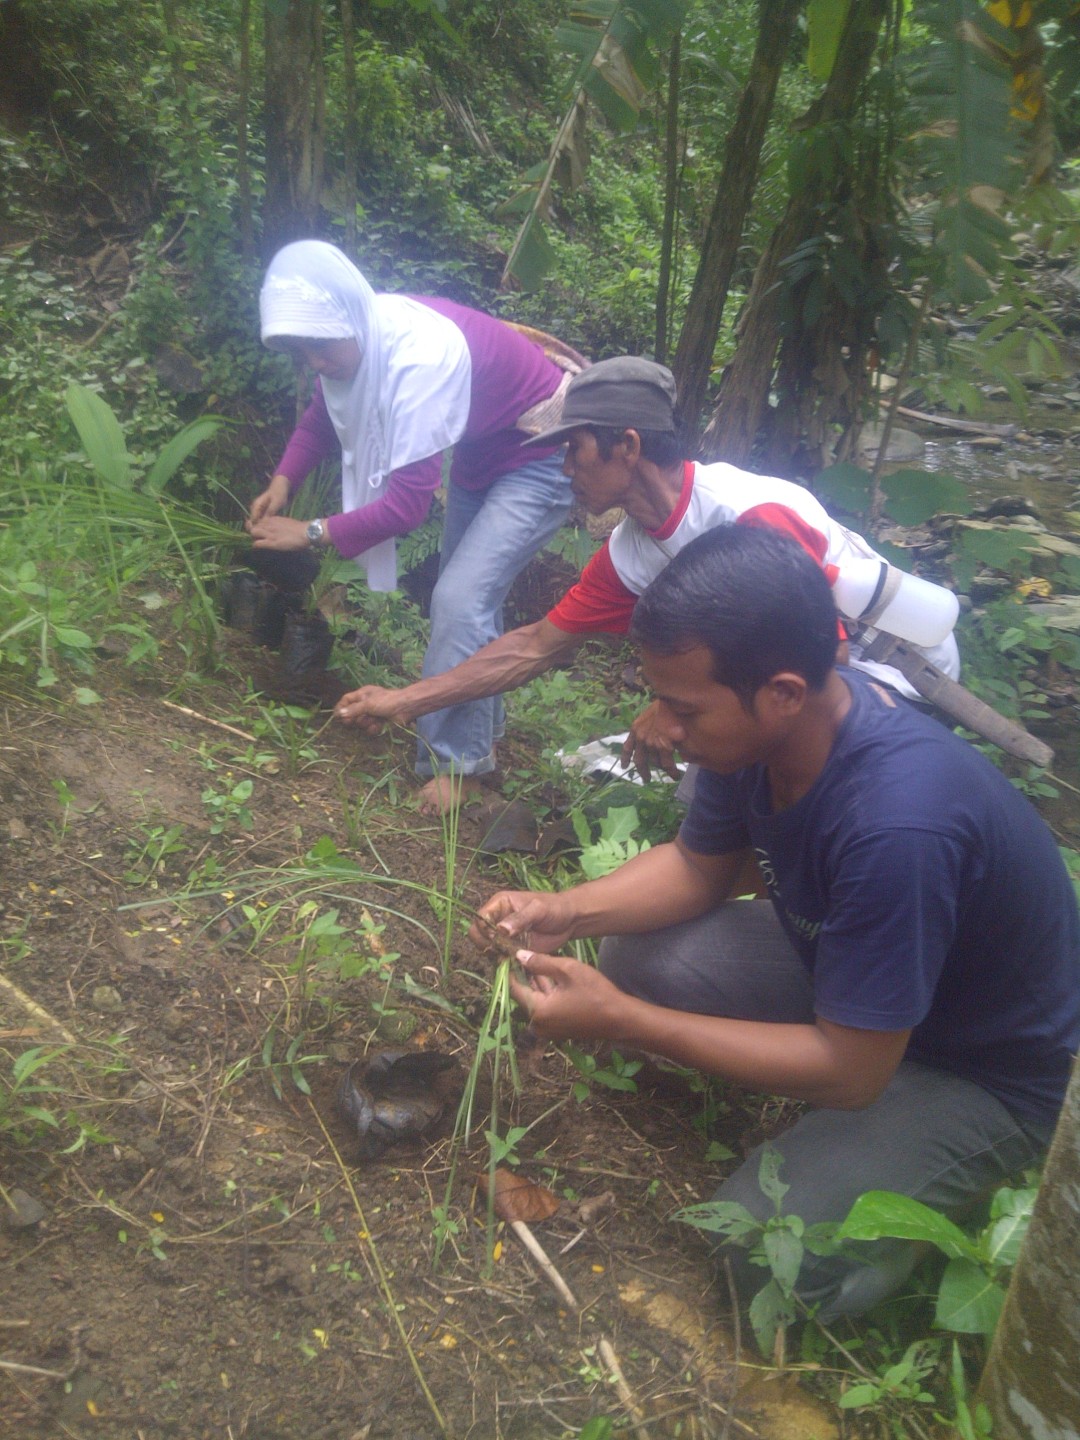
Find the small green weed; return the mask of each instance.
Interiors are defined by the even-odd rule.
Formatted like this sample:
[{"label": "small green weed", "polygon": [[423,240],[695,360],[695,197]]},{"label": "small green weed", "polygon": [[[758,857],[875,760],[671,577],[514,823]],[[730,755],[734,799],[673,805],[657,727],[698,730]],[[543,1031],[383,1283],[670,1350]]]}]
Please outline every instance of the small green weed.
[{"label": "small green weed", "polygon": [[[92,1104],[76,1093],[72,1083],[45,1072],[70,1055],[71,1046],[61,1045],[52,1047],[35,1046],[10,1059],[10,1071],[0,1073],[0,1135],[20,1144],[35,1144],[50,1136],[64,1138],[73,1133],[73,1137],[58,1153],[75,1154],[89,1144],[110,1144],[110,1138],[87,1112]],[[103,1077],[116,1073],[125,1066],[116,1048],[102,1059],[96,1059],[86,1068]]]},{"label": "small green weed", "polygon": [[572,1095],[580,1103],[586,1099],[595,1084],[612,1090],[636,1093],[637,1084],[634,1078],[644,1063],[639,1060],[625,1061],[618,1051],[612,1050],[607,1064],[603,1066],[596,1057],[568,1044],[564,1048],[568,1058],[581,1077],[572,1085]]},{"label": "small green weed", "polygon": [[233,784],[231,775],[226,775],[226,788],[219,790],[209,785],[201,792],[201,799],[210,819],[210,834],[217,835],[236,829],[250,831],[254,828],[254,816],[247,802],[251,799],[255,783],[248,777]]},{"label": "small green weed", "polygon": [[167,857],[185,852],[184,825],[143,824],[138,827],[139,835],[128,840],[126,850],[124,879],[126,883],[136,886],[150,884],[156,888],[158,877],[165,873]]}]

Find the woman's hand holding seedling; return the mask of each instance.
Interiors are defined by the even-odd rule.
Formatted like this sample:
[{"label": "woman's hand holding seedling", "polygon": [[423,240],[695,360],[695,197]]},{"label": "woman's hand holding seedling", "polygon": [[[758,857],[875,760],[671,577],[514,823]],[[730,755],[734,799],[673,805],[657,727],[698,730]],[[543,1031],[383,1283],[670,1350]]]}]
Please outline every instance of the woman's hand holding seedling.
[{"label": "woman's hand holding seedling", "polygon": [[249,519],[244,525],[252,537],[254,548],[282,551],[309,549],[311,545],[305,522],[280,515],[268,515],[259,521]]},{"label": "woman's hand holding seedling", "polygon": [[251,524],[279,514],[285,508],[289,498],[289,483],[287,477],[279,473],[273,476],[266,489],[252,501],[246,528],[250,530]]}]

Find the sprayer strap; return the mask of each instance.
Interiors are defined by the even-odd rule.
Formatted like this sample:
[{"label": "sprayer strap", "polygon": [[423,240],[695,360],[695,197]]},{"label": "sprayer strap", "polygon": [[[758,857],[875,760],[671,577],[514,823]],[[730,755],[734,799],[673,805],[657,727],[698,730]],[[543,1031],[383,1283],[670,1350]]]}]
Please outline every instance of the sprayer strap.
[{"label": "sprayer strap", "polygon": [[883,560],[878,585],[869,604],[859,617],[861,624],[872,628],[882,614],[895,597],[903,579],[903,572]]}]

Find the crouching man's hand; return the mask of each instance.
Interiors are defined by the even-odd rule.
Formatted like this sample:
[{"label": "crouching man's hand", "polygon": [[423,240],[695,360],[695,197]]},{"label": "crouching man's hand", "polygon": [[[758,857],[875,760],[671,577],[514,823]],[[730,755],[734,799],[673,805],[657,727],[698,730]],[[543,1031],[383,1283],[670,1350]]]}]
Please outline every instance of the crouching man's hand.
[{"label": "crouching man's hand", "polygon": [[679,743],[685,738],[682,729],[660,701],[653,701],[631,724],[628,736],[622,747],[620,762],[624,768],[633,763],[645,782],[650,782],[653,768],[661,770],[675,780],[679,779],[681,773],[676,763],[675,752]]},{"label": "crouching man's hand", "polygon": [[477,911],[478,918],[470,928],[470,937],[481,949],[490,950],[496,946],[509,954],[522,945],[547,951],[559,951],[573,936],[573,909],[566,896],[556,893],[525,891],[498,892]]},{"label": "crouching man's hand", "polygon": [[522,950],[517,957],[525,976],[524,980],[510,979],[511,994],[527,1015],[532,1029],[543,1038],[555,1040],[619,1040],[623,1038],[624,1011],[631,1000],[594,967],[570,958]]}]

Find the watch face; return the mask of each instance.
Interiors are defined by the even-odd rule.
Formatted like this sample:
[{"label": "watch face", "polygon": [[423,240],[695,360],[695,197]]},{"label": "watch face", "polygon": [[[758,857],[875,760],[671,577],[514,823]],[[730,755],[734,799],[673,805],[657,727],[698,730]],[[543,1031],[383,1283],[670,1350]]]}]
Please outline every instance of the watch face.
[{"label": "watch face", "polygon": [[314,543],[318,543],[323,539],[324,529],[322,522],[319,520],[314,520],[308,524],[306,533],[310,541]]}]

